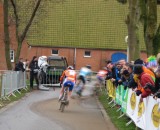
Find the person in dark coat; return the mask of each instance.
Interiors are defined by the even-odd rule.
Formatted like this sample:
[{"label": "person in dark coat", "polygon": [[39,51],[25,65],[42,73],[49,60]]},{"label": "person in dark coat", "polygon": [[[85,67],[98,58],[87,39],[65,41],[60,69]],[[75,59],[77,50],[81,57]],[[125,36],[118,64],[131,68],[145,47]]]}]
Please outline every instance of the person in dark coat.
[{"label": "person in dark coat", "polygon": [[38,75],[39,66],[38,65],[38,59],[35,55],[29,65],[30,73],[30,88],[33,89],[33,84],[34,78],[36,80],[37,88],[39,89]]},{"label": "person in dark coat", "polygon": [[23,62],[23,58],[20,58],[18,62],[16,63],[15,67],[15,71],[20,71],[24,72],[25,70]]},{"label": "person in dark coat", "polygon": [[107,67],[109,71],[108,72],[108,76],[107,74],[106,80],[110,79],[113,84],[117,85],[116,80],[116,66],[112,63],[113,62],[109,60],[108,62],[107,60]]},{"label": "person in dark coat", "polygon": [[125,90],[126,88],[127,90],[127,87],[134,89],[137,87],[137,83],[134,81],[133,74],[134,76],[133,71],[133,65],[129,63],[126,63],[123,69],[122,70],[122,82]]}]

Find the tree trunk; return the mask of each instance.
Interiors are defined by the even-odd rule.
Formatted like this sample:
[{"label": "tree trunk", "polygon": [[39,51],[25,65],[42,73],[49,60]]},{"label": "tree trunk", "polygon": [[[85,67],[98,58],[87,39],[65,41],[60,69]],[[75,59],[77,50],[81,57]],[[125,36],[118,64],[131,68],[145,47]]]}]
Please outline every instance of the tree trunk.
[{"label": "tree trunk", "polygon": [[138,20],[139,13],[137,12],[138,0],[129,0],[129,15],[128,15],[126,23],[127,23],[128,27],[128,38],[129,54],[129,62],[136,59],[140,57],[139,46],[139,37],[138,39],[139,35]]},{"label": "tree trunk", "polygon": [[16,51],[16,55],[15,59],[16,63],[19,61],[19,57],[21,52],[22,44],[22,42],[19,38],[19,36],[17,42],[18,42],[18,46]]},{"label": "tree trunk", "polygon": [[157,0],[148,0],[147,5],[148,5],[148,9],[147,22],[146,32],[145,36],[146,38],[145,37],[146,41],[146,46],[147,54],[148,56],[153,55],[153,41],[155,36],[157,25]]},{"label": "tree trunk", "polygon": [[139,35],[139,28],[140,14],[139,0],[137,0],[135,7],[136,6],[135,22],[135,31],[136,35],[135,33],[136,37],[135,50],[135,52],[133,60],[135,60],[139,58],[140,58],[140,50],[141,52],[140,48]]},{"label": "tree trunk", "polygon": [[8,70],[12,70],[12,68],[10,56],[10,44],[9,33],[9,29],[8,25],[9,27],[8,22],[8,0],[4,0],[3,4],[4,18],[4,38],[5,48],[5,52],[6,62]]},{"label": "tree trunk", "polygon": [[153,41],[153,54],[156,55],[160,52],[160,24],[159,24],[156,34]]}]

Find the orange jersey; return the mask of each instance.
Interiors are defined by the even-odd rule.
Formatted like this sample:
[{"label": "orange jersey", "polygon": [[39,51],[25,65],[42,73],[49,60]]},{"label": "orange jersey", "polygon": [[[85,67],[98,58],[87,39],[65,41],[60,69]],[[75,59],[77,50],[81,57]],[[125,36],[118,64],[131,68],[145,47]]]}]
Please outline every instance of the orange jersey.
[{"label": "orange jersey", "polygon": [[67,80],[71,80],[69,81],[75,82],[76,80],[76,71],[74,70],[67,70],[64,72],[66,77],[65,79]]},{"label": "orange jersey", "polygon": [[60,82],[62,83],[64,78],[65,78],[65,71],[68,71],[66,70],[64,71],[63,72],[60,78]]},{"label": "orange jersey", "polygon": [[149,69],[143,66],[143,71],[148,74],[152,77],[153,81],[155,81],[155,74]]}]

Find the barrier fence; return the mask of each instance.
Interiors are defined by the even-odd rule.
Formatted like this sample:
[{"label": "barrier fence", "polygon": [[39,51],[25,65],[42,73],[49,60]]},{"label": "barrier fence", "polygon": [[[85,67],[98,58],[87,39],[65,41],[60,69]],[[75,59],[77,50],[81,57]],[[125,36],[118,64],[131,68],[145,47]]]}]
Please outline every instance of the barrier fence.
[{"label": "barrier fence", "polygon": [[[111,81],[107,79],[106,87],[108,95],[113,100],[108,104],[114,103],[113,106],[117,104],[121,106],[119,110],[121,110],[123,114],[118,118],[120,118],[124,115],[128,116],[131,120],[127,123],[125,124],[127,125],[132,122],[134,122],[136,126],[144,130],[160,130],[160,101],[159,99],[155,100],[152,96],[147,96],[149,97],[143,99],[143,102],[140,102],[140,96],[136,96],[135,92],[128,88],[125,89],[123,85],[119,85],[118,87],[115,87]],[[17,71],[0,71],[0,99],[5,98],[9,99],[9,95],[14,95],[14,92],[19,92],[19,89],[26,89],[26,74],[25,72]],[[55,80],[54,81],[49,83],[52,85],[58,82],[59,81],[59,77],[62,72],[58,71],[53,75],[51,71],[48,76],[50,76]],[[50,78],[49,78],[45,80],[50,80]],[[51,76],[56,76],[54,77]]]},{"label": "barrier fence", "polygon": [[9,96],[11,95],[15,96],[14,92],[16,92],[20,93],[20,91],[18,90],[23,89],[27,90],[26,89],[26,72],[16,71],[11,71],[5,70],[7,71],[0,71],[0,99],[4,98],[9,100]]},{"label": "barrier fence", "polygon": [[149,97],[143,99],[143,102],[140,102],[140,96],[136,96],[136,94],[132,89],[126,88],[125,90],[123,85],[119,85],[118,87],[115,87],[110,80],[107,80],[107,82],[106,87],[108,92],[108,96],[112,98],[112,101],[109,103],[114,102],[114,104],[117,104],[121,106],[120,109],[122,112],[123,113],[119,118],[123,116],[124,115],[128,116],[131,120],[125,125],[129,125],[132,122],[134,122],[136,126],[144,130],[160,130],[160,100],[158,99],[156,100],[152,97],[154,96],[147,96]]},{"label": "barrier fence", "polygon": [[[51,69],[47,70],[46,75],[45,73],[41,81],[41,84],[45,86],[60,86],[60,78],[64,70],[60,70],[56,69],[57,70],[49,70]],[[94,77],[95,77],[96,73],[97,72],[92,72],[91,75],[87,76],[87,80],[89,80]],[[75,70],[78,77],[79,71],[79,70]]]}]

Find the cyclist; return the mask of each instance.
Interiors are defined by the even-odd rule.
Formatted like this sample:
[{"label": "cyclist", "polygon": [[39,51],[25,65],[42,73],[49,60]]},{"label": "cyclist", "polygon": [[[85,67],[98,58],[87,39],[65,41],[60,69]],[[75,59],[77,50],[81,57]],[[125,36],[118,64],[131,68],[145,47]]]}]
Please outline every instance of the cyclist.
[{"label": "cyclist", "polygon": [[63,72],[61,77],[60,78],[60,82],[62,85],[60,92],[59,99],[60,100],[64,91],[64,87],[68,87],[69,86],[68,101],[68,103],[71,97],[72,91],[76,81],[76,72],[72,66],[68,66],[66,70]]},{"label": "cyclist", "polygon": [[101,70],[99,70],[96,76],[98,82],[96,83],[97,87],[101,87],[105,84],[105,80],[108,72],[106,67],[105,67]]},{"label": "cyclist", "polygon": [[77,93],[80,97],[83,90],[85,87],[86,82],[87,78],[88,75],[90,78],[92,71],[91,70],[91,66],[90,65],[86,65],[86,66],[81,68],[77,79],[76,86],[79,87],[81,86],[79,86],[82,81],[83,85],[82,85],[81,89],[78,89]]}]

